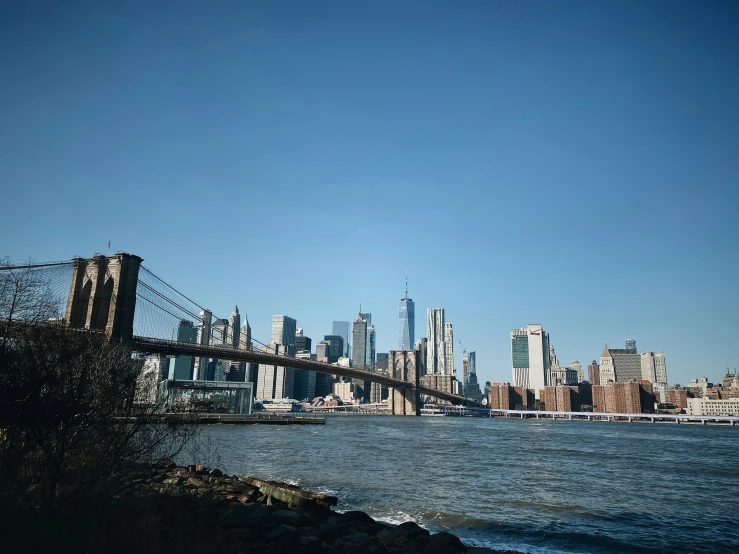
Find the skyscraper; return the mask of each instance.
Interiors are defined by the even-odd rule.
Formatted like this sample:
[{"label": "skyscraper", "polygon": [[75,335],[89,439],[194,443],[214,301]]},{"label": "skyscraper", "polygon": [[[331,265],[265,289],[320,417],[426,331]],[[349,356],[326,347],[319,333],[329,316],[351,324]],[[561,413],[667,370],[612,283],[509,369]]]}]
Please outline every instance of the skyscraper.
[{"label": "skyscraper", "polygon": [[653,390],[660,394],[661,399],[667,396],[667,387],[666,364],[663,352],[648,352],[640,353],[642,374],[642,379],[647,380],[654,385]]},{"label": "skyscraper", "polygon": [[229,335],[226,342],[230,343],[234,348],[238,348],[239,344],[239,337],[241,324],[241,320],[238,308],[239,307],[235,306],[229,318]]},{"label": "skyscraper", "polygon": [[367,321],[360,317],[353,322],[352,329],[352,367],[361,368],[365,368],[367,357]]},{"label": "skyscraper", "polygon": [[[200,311],[200,319],[198,331],[198,344],[201,345],[207,346],[211,344],[211,335],[212,313],[210,310],[202,309]],[[207,357],[198,357],[195,361],[193,378],[197,380],[205,380],[207,371],[208,359]]]},{"label": "skyscraper", "polygon": [[511,341],[513,386],[533,389],[537,398],[544,387],[549,385],[548,381],[550,367],[549,350],[549,335],[540,324],[532,324],[520,329],[514,329],[511,333]]},{"label": "skyscraper", "polygon": [[427,372],[428,339],[426,337],[422,337],[415,342],[413,349],[418,352],[418,366],[417,370],[420,377],[426,376]]},{"label": "skyscraper", "polygon": [[483,396],[477,379],[476,370],[476,353],[473,351],[466,354],[467,359],[468,375],[465,381],[464,394],[468,398],[478,402],[482,400]]},{"label": "skyscraper", "polygon": [[298,328],[296,331],[295,343],[296,351],[297,352],[305,351],[310,352],[312,347],[312,342],[310,337],[304,336],[302,328]]},{"label": "skyscraper", "polygon": [[324,342],[328,342],[330,346],[328,355],[329,363],[333,363],[337,362],[340,357],[343,357],[344,347],[344,341],[342,336],[336,335],[324,335]]},{"label": "skyscraper", "polygon": [[230,344],[227,338],[229,334],[229,324],[227,320],[218,318],[211,324],[211,344],[219,346]]},{"label": "skyscraper", "polygon": [[250,350],[252,345],[251,334],[251,328],[248,319],[247,314],[244,314],[244,319],[240,329],[239,338],[239,349],[244,350]]},{"label": "skyscraper", "polygon": [[445,374],[450,375],[455,375],[456,373],[454,369],[454,360],[453,349],[454,345],[452,323],[444,323],[445,369]]},{"label": "skyscraper", "polygon": [[600,362],[600,385],[605,385],[610,381],[622,383],[623,382],[636,382],[642,378],[642,364],[641,355],[637,353],[634,339],[627,339],[626,344],[626,348],[622,349],[609,348],[606,344],[601,355]]},{"label": "skyscraper", "polygon": [[283,315],[274,315],[272,319],[271,337],[271,341],[278,344],[294,346],[295,344],[296,332],[296,320],[290,317]]},{"label": "skyscraper", "polygon": [[350,326],[349,322],[345,321],[334,321],[332,329],[332,335],[341,336],[343,340],[344,349],[343,354],[344,357],[350,357],[350,351],[349,330]]},{"label": "skyscraper", "polygon": [[[190,380],[193,378],[194,360],[193,356],[180,356],[170,361],[168,378],[176,380]],[[193,344],[197,343],[197,330],[191,321],[182,319],[175,330],[173,339],[177,342],[188,343]]]},{"label": "skyscraper", "polygon": [[411,350],[415,343],[415,311],[414,302],[408,296],[408,281],[406,272],[406,284],[405,297],[401,299],[399,304],[398,337],[398,350]]},{"label": "skyscraper", "polygon": [[[257,391],[256,396],[260,399],[271,399],[292,398],[294,394],[294,369],[286,367],[269,364],[260,364],[258,370]],[[275,342],[271,342],[267,350],[271,353],[276,353],[280,355],[295,356],[295,349],[294,345],[283,345]]]},{"label": "skyscraper", "polygon": [[368,324],[367,329],[366,356],[366,366],[369,371],[374,371],[376,350],[375,339],[375,330],[374,326]]},{"label": "skyscraper", "polygon": [[445,363],[446,357],[446,353],[444,337],[444,309],[439,309],[429,308],[427,314],[427,347],[426,374],[446,374]]}]

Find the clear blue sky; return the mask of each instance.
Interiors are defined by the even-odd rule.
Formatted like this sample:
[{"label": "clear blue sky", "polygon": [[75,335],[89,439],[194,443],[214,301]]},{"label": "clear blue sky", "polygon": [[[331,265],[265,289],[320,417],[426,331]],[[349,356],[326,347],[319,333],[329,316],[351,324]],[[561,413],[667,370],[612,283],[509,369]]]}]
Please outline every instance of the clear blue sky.
[{"label": "clear blue sky", "polygon": [[402,296],[406,269],[417,312],[416,337],[425,336],[425,309],[442,306],[465,348],[477,351],[479,380],[511,380],[509,331],[533,322],[545,325],[562,363],[598,359],[604,344],[621,347],[625,338],[634,337],[640,350],[664,350],[670,383],[704,375],[718,380],[727,367],[737,367],[739,194],[739,3],[678,1],[282,2],[127,2],[92,0],[85,2],[4,2],[0,8],[0,238],[0,254],[49,261],[105,251],[107,246],[141,255],[147,266],[216,313],[228,314],[235,303],[248,313],[256,339],[268,340],[271,314],[290,314],[315,342],[330,332],[332,320],[353,320],[360,306],[372,312],[380,352],[397,346],[397,302]]}]

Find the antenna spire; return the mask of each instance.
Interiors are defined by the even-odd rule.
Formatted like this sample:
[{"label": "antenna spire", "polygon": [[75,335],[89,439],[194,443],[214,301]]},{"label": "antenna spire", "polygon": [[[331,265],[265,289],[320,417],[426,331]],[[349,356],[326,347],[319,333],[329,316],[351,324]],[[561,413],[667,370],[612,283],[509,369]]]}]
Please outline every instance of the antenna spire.
[{"label": "antenna spire", "polygon": [[406,274],[405,285],[406,285],[405,290],[405,298],[408,299],[408,273],[406,270]]}]

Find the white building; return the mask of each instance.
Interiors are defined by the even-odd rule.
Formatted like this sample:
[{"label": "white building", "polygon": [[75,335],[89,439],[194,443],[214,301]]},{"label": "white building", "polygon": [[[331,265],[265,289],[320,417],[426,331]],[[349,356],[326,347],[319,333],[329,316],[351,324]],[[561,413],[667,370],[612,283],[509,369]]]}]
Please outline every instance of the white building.
[{"label": "white building", "polygon": [[667,383],[666,366],[665,358],[663,352],[650,352],[648,351],[641,354],[641,362],[642,378],[653,384],[653,389],[659,398],[666,398]]},{"label": "white building", "polygon": [[274,315],[272,319],[271,338],[271,342],[283,345],[295,345],[296,329],[296,320],[284,315]]},{"label": "white building", "polygon": [[444,309],[439,309],[429,308],[427,314],[427,347],[426,374],[447,374],[446,367],[446,352],[444,336],[445,327],[444,316]]},{"label": "white building", "polygon": [[577,360],[573,360],[570,365],[570,369],[576,371],[577,375],[577,383],[583,383],[585,380],[584,370],[582,368],[581,363]]},{"label": "white building", "polygon": [[600,359],[600,382],[594,384],[605,385],[611,382],[616,382],[616,377],[614,361],[612,356],[607,346],[605,346]]},{"label": "white building", "polygon": [[338,396],[344,403],[353,403],[354,399],[355,391],[355,385],[350,382],[339,382],[333,384],[333,391],[334,395]]},{"label": "white building", "polygon": [[534,389],[536,398],[539,398],[540,391],[548,385],[550,365],[549,356],[549,335],[540,324],[532,324],[520,329],[514,329],[511,333],[511,341],[513,386]]},{"label": "white building", "polygon": [[719,399],[703,398],[687,398],[686,415],[707,416],[723,416],[730,415],[735,416],[739,415],[739,398]]}]

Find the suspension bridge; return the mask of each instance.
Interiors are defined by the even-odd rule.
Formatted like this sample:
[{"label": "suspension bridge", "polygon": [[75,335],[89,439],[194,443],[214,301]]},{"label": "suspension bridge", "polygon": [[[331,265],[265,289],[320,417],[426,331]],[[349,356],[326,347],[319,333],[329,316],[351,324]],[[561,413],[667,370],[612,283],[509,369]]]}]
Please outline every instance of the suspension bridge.
[{"label": "suspension bridge", "polygon": [[[16,282],[15,294],[24,301],[16,302],[12,313],[0,313],[0,320],[6,323],[40,324],[50,320],[60,322],[72,329],[104,333],[109,340],[124,342],[140,355],[186,356],[244,362],[306,370],[377,383],[389,387],[388,410],[395,415],[420,415],[423,395],[462,405],[469,404],[465,397],[421,385],[419,371],[419,352],[412,350],[390,351],[388,373],[369,371],[365,368],[347,367],[291,356],[251,337],[249,341],[234,339],[235,330],[227,328],[216,344],[212,344],[213,314],[142,264],[143,259],[133,254],[120,252],[113,255],[96,255],[90,258],[75,258],[63,261],[0,266],[3,288],[0,294],[7,294]],[[184,342],[172,339],[182,321],[189,321],[199,332],[196,342]],[[35,291],[27,299],[16,293],[21,279],[25,291]]]}]

